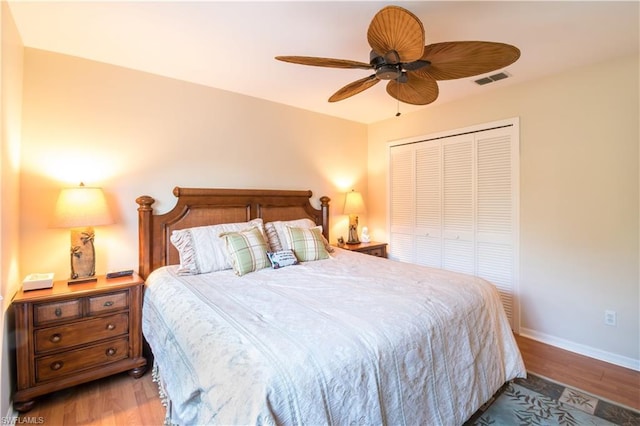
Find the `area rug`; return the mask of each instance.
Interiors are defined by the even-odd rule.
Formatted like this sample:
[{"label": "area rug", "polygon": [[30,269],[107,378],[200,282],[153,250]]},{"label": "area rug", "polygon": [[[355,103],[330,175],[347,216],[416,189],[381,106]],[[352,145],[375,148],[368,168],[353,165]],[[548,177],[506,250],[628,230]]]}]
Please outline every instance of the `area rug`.
[{"label": "area rug", "polygon": [[605,401],[587,393],[558,384],[529,373],[527,379],[517,379],[507,384],[464,425],[469,426],[475,425],[482,426],[518,425],[571,426],[593,425],[602,426],[613,425],[624,426],[640,426],[640,412]]}]

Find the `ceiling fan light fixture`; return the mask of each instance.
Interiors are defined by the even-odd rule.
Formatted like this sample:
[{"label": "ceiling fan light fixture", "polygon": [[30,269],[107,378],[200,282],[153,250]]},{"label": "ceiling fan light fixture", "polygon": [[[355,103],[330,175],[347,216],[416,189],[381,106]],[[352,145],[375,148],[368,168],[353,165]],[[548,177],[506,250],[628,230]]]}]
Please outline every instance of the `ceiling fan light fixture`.
[{"label": "ceiling fan light fixture", "polygon": [[384,64],[376,68],[375,74],[379,79],[384,80],[394,80],[401,76],[402,73],[401,68],[399,65]]}]

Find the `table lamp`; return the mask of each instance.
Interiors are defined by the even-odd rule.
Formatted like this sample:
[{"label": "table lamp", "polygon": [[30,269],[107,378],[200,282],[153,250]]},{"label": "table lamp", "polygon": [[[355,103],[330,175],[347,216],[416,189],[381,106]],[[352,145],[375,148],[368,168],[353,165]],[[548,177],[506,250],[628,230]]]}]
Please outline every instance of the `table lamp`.
[{"label": "table lamp", "polygon": [[107,225],[113,223],[102,188],[87,187],[81,182],[79,187],[62,189],[57,200],[54,217],[54,225],[58,227],[71,228],[71,248],[70,257],[71,277],[68,283],[95,281],[95,264],[94,231],[93,226]]},{"label": "table lamp", "polygon": [[360,243],[357,230],[358,226],[358,214],[363,213],[366,211],[361,193],[351,190],[353,191],[346,193],[345,202],[343,213],[349,215],[349,231],[347,244],[358,244]]}]

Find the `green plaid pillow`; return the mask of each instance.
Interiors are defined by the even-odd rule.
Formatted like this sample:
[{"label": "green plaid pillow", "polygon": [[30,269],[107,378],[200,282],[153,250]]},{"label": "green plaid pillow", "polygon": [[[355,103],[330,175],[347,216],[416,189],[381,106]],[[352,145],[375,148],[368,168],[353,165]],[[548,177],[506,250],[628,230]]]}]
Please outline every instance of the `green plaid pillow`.
[{"label": "green plaid pillow", "polygon": [[290,249],[293,250],[298,260],[303,262],[308,261],[312,261],[329,258],[329,255],[324,245],[323,237],[319,227],[309,228],[298,228],[286,226],[287,236],[287,244]]},{"label": "green plaid pillow", "polygon": [[267,245],[262,234],[258,228],[254,227],[240,232],[232,232],[220,234],[220,238],[223,238],[235,273],[240,276],[270,266],[270,262],[267,256]]}]

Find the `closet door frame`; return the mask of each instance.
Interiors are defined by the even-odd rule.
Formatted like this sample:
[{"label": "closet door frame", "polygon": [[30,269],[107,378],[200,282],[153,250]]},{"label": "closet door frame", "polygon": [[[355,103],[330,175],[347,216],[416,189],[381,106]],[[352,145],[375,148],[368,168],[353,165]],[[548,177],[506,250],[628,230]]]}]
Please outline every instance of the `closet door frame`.
[{"label": "closet door frame", "polygon": [[[387,231],[390,241],[390,257],[393,258],[392,209],[392,162],[391,148],[422,143],[433,143],[440,142],[442,147],[450,141],[454,141],[456,137],[472,134],[503,129],[510,139],[511,197],[512,221],[511,226],[510,243],[512,247],[512,271],[511,282],[507,289],[511,295],[510,301],[503,299],[505,309],[509,315],[512,328],[515,332],[519,331],[520,325],[519,280],[519,247],[520,185],[519,178],[520,174],[519,141],[519,116],[503,120],[491,122],[404,139],[394,140],[387,143],[388,166],[387,193]],[[473,183],[474,187],[472,199],[474,219],[473,234],[474,248],[476,243],[477,197],[477,186],[478,143],[474,141],[473,146],[474,151],[473,172]],[[444,269],[445,257],[444,245],[446,236],[450,234],[445,228],[444,217],[442,219],[441,258]],[[413,263],[418,263],[416,257],[419,234],[415,232],[413,240]],[[411,175],[415,180],[417,173],[415,163],[416,154],[414,151],[413,158],[414,163]],[[478,252],[477,248],[473,251],[476,257],[474,274],[479,275],[477,258]],[[504,290],[499,283],[495,283],[502,296],[504,296]],[[440,179],[444,180],[444,171],[440,163]],[[419,230],[415,219],[413,224],[415,231]],[[444,203],[444,195],[441,193],[441,202]],[[416,198],[414,194],[413,201],[415,210]],[[444,205],[439,207],[444,211]],[[445,155],[441,152],[441,156]]]}]

